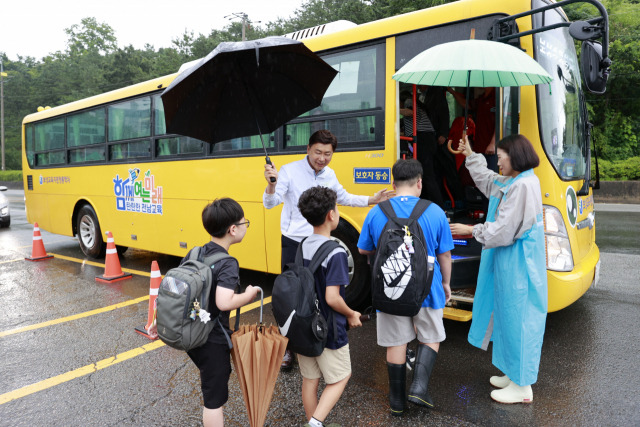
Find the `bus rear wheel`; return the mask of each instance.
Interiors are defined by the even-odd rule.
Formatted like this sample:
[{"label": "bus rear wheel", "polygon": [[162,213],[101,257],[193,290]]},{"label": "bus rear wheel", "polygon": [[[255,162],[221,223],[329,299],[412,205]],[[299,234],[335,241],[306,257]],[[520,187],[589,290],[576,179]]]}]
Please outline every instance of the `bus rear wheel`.
[{"label": "bus rear wheel", "polygon": [[332,237],[346,250],[348,259],[349,273],[350,282],[345,291],[345,300],[349,307],[358,310],[363,310],[371,305],[370,269],[368,264],[367,257],[360,254],[358,250],[357,245],[359,235],[355,229],[343,219],[340,219],[338,226],[332,233]]},{"label": "bus rear wheel", "polygon": [[89,205],[84,205],[78,212],[76,227],[77,236],[79,244],[84,254],[89,257],[95,259],[104,257],[106,250],[106,245],[102,237],[101,229],[94,209]]}]

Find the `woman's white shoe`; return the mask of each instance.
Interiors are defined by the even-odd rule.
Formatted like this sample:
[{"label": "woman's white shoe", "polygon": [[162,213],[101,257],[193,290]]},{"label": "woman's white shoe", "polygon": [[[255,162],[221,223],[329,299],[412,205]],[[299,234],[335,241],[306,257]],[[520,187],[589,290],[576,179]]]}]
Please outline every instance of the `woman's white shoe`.
[{"label": "woman's white shoe", "polygon": [[493,376],[490,378],[490,382],[492,386],[499,388],[504,388],[508,386],[511,381],[510,380],[507,375],[503,375],[505,376]]},{"label": "woman's white shoe", "polygon": [[491,398],[497,402],[510,404],[515,403],[531,403],[533,400],[533,395],[531,386],[520,386],[511,381],[507,387],[497,390],[491,391]]}]

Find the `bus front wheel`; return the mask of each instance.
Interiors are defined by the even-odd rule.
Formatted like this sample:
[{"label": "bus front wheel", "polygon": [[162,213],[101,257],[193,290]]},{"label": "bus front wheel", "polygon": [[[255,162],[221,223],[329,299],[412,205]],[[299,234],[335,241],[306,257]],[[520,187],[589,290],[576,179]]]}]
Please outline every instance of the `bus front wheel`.
[{"label": "bus front wheel", "polygon": [[89,257],[94,259],[101,258],[105,255],[106,245],[102,237],[101,230],[95,211],[90,205],[85,205],[78,211],[76,232],[79,244],[84,254]]},{"label": "bus front wheel", "polygon": [[357,310],[363,310],[371,305],[370,270],[366,256],[361,255],[358,250],[357,245],[359,235],[352,226],[342,219],[340,219],[338,226],[332,233],[332,237],[345,249],[347,253],[349,272],[349,278],[350,282],[345,291],[345,300],[350,307]]}]

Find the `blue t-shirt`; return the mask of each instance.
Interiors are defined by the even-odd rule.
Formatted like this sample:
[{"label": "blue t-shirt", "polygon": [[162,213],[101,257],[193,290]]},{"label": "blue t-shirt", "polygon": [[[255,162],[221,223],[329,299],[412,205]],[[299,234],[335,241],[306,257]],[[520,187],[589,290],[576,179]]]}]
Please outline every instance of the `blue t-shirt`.
[{"label": "blue t-shirt", "polygon": [[[334,349],[338,349],[348,344],[348,338],[346,328],[347,321],[345,316],[333,310],[326,302],[326,288],[330,286],[339,286],[339,293],[344,300],[345,294],[345,287],[349,283],[348,268],[348,260],[346,252],[341,246],[330,253],[321,264],[315,273],[315,283],[318,299],[320,311],[327,321],[328,325],[328,336],[325,348]],[[323,235],[313,234],[303,241],[303,261],[305,266],[308,266],[313,256],[321,245],[329,239]],[[332,318],[336,323],[337,337],[334,337],[334,328]]]},{"label": "blue t-shirt", "polygon": [[[436,255],[451,251],[454,247],[451,231],[444,211],[437,204],[432,203],[418,220],[423,232],[428,253],[435,258],[435,263],[431,291],[421,306],[437,309],[444,308],[446,300],[442,283],[442,276]],[[370,210],[365,220],[358,242],[358,248],[369,251],[375,250],[380,236],[388,220],[378,205]],[[408,218],[420,198],[412,196],[396,196],[390,200],[396,215],[401,218]]]}]

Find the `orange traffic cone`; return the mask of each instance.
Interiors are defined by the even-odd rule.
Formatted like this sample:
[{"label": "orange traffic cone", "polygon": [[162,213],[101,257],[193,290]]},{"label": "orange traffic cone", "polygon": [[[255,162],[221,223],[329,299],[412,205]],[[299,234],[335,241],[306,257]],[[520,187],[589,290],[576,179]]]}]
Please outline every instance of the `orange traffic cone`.
[{"label": "orange traffic cone", "polygon": [[53,255],[48,255],[45,250],[40,231],[38,223],[34,223],[33,243],[32,248],[32,257],[26,257],[25,260],[32,261],[40,261],[48,259],[53,258]]},{"label": "orange traffic cone", "polygon": [[155,320],[155,310],[156,308],[155,303],[162,278],[157,262],[154,260],[151,266],[149,300],[148,321],[144,328],[135,328],[136,332],[152,340],[159,339],[156,331],[150,331]]},{"label": "orange traffic cone", "polygon": [[127,273],[123,273],[120,264],[112,233],[108,231],[106,232],[107,238],[107,244],[105,264],[105,271],[103,276],[98,276],[94,279],[98,282],[110,283],[131,278],[133,274]]}]

